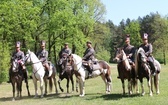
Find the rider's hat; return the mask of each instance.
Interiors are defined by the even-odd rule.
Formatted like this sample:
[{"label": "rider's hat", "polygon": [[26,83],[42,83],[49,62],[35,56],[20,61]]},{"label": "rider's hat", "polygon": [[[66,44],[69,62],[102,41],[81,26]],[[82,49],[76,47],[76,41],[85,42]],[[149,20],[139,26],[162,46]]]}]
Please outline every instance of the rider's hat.
[{"label": "rider's hat", "polygon": [[148,39],[148,34],[146,33],[143,34],[143,39]]},{"label": "rider's hat", "polygon": [[21,45],[20,41],[17,41],[16,43],[16,47],[20,47],[20,43]]},{"label": "rider's hat", "polygon": [[64,43],[64,45],[68,45],[70,43]]},{"label": "rider's hat", "polygon": [[131,41],[130,40],[130,35],[128,33],[125,37],[125,42]]},{"label": "rider's hat", "polygon": [[90,41],[85,42],[88,44],[92,44],[92,42]]},{"label": "rider's hat", "polygon": [[45,46],[46,43],[43,39],[41,42],[41,46]]}]

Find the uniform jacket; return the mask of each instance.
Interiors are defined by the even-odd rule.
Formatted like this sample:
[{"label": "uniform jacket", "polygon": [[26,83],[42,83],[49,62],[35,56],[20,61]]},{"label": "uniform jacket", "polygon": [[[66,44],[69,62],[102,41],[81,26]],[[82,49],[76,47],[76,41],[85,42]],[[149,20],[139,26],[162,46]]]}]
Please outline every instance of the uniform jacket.
[{"label": "uniform jacket", "polygon": [[135,50],[134,46],[130,45],[125,45],[123,49],[126,54],[127,57],[128,55],[130,59],[133,59],[135,51]]},{"label": "uniform jacket", "polygon": [[14,52],[13,53],[11,58],[11,62],[13,60],[18,60],[16,61],[20,60],[24,61],[24,53],[21,51],[17,51],[19,52],[16,51]]},{"label": "uniform jacket", "polygon": [[83,59],[87,61],[90,60],[94,60],[95,58],[95,50],[91,47],[92,48],[87,48],[84,53]]},{"label": "uniform jacket", "polygon": [[145,44],[140,45],[141,48],[142,46],[143,50],[144,48],[145,54],[147,57],[151,56],[152,52],[152,46],[149,42],[148,44],[145,45]]},{"label": "uniform jacket", "polygon": [[71,49],[69,48],[63,48],[59,53],[59,57],[62,58],[62,54],[65,53],[69,55],[71,54]]},{"label": "uniform jacket", "polygon": [[48,56],[48,51],[46,49],[42,49],[38,51],[37,54],[36,54],[40,61],[43,63],[47,62]]}]

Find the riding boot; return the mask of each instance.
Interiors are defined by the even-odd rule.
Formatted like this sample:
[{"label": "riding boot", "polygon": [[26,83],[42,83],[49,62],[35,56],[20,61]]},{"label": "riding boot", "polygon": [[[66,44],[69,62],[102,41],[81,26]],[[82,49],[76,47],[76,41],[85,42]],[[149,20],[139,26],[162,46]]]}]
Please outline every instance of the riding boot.
[{"label": "riding boot", "polygon": [[92,77],[92,73],[93,69],[91,65],[89,65],[89,71],[88,69],[89,73],[88,75],[90,76],[88,77]]}]

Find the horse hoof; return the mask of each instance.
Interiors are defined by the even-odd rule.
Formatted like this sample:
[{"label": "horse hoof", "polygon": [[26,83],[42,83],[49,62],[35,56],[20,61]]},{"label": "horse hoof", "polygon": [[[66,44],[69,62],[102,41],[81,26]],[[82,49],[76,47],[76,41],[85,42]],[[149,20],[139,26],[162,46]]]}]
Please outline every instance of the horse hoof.
[{"label": "horse hoof", "polygon": [[142,96],[146,95],[145,94],[145,93],[146,92],[142,93]]},{"label": "horse hoof", "polygon": [[81,96],[81,94],[78,96],[83,97],[84,97],[83,93]]},{"label": "horse hoof", "polygon": [[15,98],[12,98],[12,101],[15,101]]}]

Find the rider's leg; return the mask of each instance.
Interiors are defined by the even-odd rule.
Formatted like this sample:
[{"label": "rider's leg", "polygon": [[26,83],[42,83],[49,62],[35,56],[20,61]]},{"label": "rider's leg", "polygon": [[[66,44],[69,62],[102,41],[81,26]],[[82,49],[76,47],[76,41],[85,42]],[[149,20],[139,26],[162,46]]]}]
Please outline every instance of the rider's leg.
[{"label": "rider's leg", "polygon": [[152,57],[148,57],[148,61],[152,71],[152,74],[155,75],[156,71],[156,69],[154,65],[154,61]]}]

